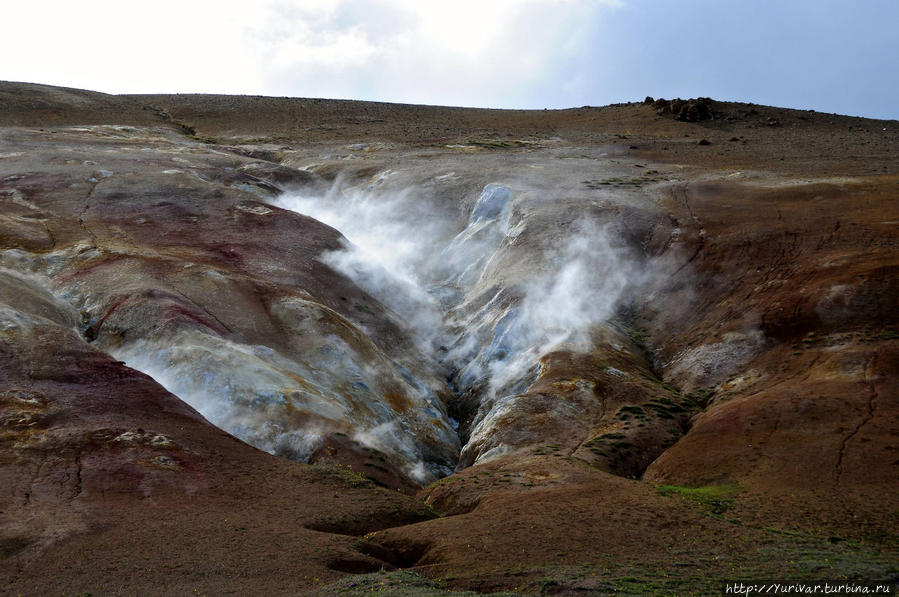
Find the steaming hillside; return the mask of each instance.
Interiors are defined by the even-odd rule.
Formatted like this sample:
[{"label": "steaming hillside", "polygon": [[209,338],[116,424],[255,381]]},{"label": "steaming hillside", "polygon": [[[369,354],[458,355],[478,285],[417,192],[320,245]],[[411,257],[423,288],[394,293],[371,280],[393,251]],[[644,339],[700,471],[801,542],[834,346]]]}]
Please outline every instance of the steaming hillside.
[{"label": "steaming hillside", "polygon": [[[499,111],[224,96],[114,96],[24,84],[2,84],[0,126],[0,475],[7,490],[0,509],[0,562],[15,591],[180,593],[194,590],[295,593],[348,574],[407,567],[466,589],[546,592],[546,577],[562,591],[595,591],[637,576],[704,590],[700,577],[885,578],[895,573],[897,389],[896,123],[701,100],[545,112]],[[122,584],[100,570],[145,570]],[[59,572],[88,552],[93,565]]]},{"label": "steaming hillside", "polygon": [[[540,179],[508,159],[505,183],[491,182],[463,203],[462,218],[436,203],[435,192],[457,197],[456,181],[475,177],[465,171],[465,163],[444,160],[437,171],[422,164],[407,172],[384,171],[349,189],[316,196],[289,193],[278,199],[277,204],[314,217],[348,233],[346,249],[325,255],[325,261],[348,276],[413,328],[411,332],[424,353],[432,354],[458,396],[451,399],[449,409],[461,421],[462,454],[459,467],[546,439],[546,433],[522,434],[521,424],[514,424],[515,438],[497,421],[515,416],[516,408],[509,407],[541,378],[542,359],[555,352],[590,353],[612,344],[621,357],[647,366],[625,336],[607,323],[628,300],[626,293],[648,284],[654,266],[627,245],[620,216],[622,208],[638,214],[628,196],[559,196],[553,189],[539,188]],[[545,424],[572,418],[567,408],[549,410]],[[626,376],[622,371],[609,367],[614,374]]]},{"label": "steaming hillside", "polygon": [[[329,183],[314,174],[315,163],[297,170],[286,193],[276,187],[275,168],[257,160],[226,157],[219,151],[191,151],[161,134],[134,128],[78,127],[60,134],[80,140],[82,150],[102,151],[108,141],[145,143],[151,151],[82,165],[67,187],[82,186],[84,197],[70,217],[86,236],[65,248],[36,253],[11,248],[0,256],[5,267],[39,276],[45,288],[82,314],[81,331],[91,344],[149,375],[223,429],[266,451],[308,463],[326,459],[352,463],[363,457],[372,477],[395,487],[424,485],[481,459],[554,438],[552,428],[580,429],[576,442],[584,442],[601,419],[592,378],[568,380],[578,405],[549,405],[540,431],[521,419],[513,404],[546,400],[543,395],[525,396],[529,388],[555,382],[545,359],[550,355],[610,352],[599,374],[638,391],[637,373],[652,370],[639,351],[609,320],[633,301],[629,294],[650,289],[665,268],[633,241],[668,223],[643,190],[600,191],[578,182],[574,190],[548,188],[529,153],[503,162],[495,178],[475,193],[467,188],[483,175],[456,156]],[[626,169],[604,164],[591,170],[595,176],[625,176]],[[256,228],[262,236],[229,239],[227,229]],[[61,160],[69,145],[47,147],[51,159]],[[566,159],[573,178],[587,158]],[[289,257],[269,263],[261,260],[275,249]],[[197,194],[209,196],[211,205],[196,202]]]}]

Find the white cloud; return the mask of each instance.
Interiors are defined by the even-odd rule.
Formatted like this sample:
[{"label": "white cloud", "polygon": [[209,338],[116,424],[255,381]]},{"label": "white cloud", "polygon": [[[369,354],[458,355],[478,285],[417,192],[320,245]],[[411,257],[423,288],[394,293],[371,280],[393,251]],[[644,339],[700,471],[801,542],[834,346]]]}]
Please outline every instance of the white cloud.
[{"label": "white cloud", "polygon": [[159,0],[149,5],[103,0],[88,0],[77,3],[14,3],[4,10],[8,27],[0,39],[0,53],[17,58],[0,64],[0,79],[42,82],[114,92],[207,92],[269,94],[469,105],[506,105],[526,95],[525,90],[553,77],[559,53],[570,52],[579,30],[597,16],[599,7],[617,5],[617,0],[468,0],[422,2],[403,0],[267,0],[255,3],[201,0]]},{"label": "white cloud", "polygon": [[316,69],[344,69],[368,64],[378,51],[377,47],[371,44],[365,33],[355,27],[344,31],[324,31],[320,32],[306,31],[300,34],[295,34],[270,48],[271,66],[277,69],[286,69],[297,68],[305,70]]},{"label": "white cloud", "polygon": [[[458,0],[454,2],[413,2],[394,0],[361,3],[345,0],[311,27],[284,17],[298,14],[282,4],[270,4],[265,22],[278,23],[259,36],[271,68],[265,73],[265,85],[282,93],[422,103],[507,106],[527,94],[527,90],[555,78],[560,56],[576,50],[576,39],[597,15],[598,8],[618,3],[577,0]],[[293,22],[293,30],[283,27]]]},{"label": "white cloud", "polygon": [[112,92],[196,92],[283,95],[498,107],[567,107],[638,99],[648,94],[667,97],[697,95],[895,119],[899,86],[882,73],[896,71],[898,3],[888,1],[834,5],[822,12],[814,0],[772,3],[766,20],[755,19],[755,3],[729,2],[724,10],[713,0],[684,0],[678,3],[643,0],[158,0],[148,3],[96,0],[6,1],[2,11],[4,28],[0,41],[0,80],[32,81]]},{"label": "white cloud", "polygon": [[255,65],[237,44],[245,15],[241,14],[238,3],[223,2],[159,0],[149,5],[102,0],[87,0],[83,2],[16,3],[4,7],[5,33],[0,38],[0,53],[16,60],[5,60],[0,68],[0,79],[67,85],[110,92],[207,91],[238,92],[259,84],[254,75]]}]

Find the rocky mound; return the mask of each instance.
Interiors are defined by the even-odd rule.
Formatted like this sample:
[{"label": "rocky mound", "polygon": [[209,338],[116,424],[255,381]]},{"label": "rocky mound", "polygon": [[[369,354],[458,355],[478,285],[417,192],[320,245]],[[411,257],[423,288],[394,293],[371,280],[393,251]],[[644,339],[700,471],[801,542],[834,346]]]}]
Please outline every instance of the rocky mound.
[{"label": "rocky mound", "polygon": [[713,101],[709,98],[702,97],[694,99],[682,100],[681,99],[667,100],[660,98],[655,100],[651,97],[647,96],[643,103],[651,106],[656,109],[656,113],[660,115],[665,115],[669,114],[674,116],[676,120],[687,122],[698,122],[706,120],[714,119],[713,106]]}]

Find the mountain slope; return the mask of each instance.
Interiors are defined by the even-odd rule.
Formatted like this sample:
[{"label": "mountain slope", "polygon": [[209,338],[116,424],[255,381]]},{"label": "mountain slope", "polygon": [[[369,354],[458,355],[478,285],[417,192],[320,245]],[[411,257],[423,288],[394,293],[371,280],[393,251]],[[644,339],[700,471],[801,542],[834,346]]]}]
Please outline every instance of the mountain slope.
[{"label": "mountain slope", "polygon": [[0,505],[0,561],[11,595],[62,592],[169,594],[189,591],[294,594],[336,581],[322,592],[350,589],[341,575],[405,567],[465,590],[570,591],[716,591],[712,578],[886,578],[897,573],[895,484],[899,443],[896,298],[899,123],[713,101],[711,121],[683,122],[647,103],[535,113],[279,98],[208,96],[117,96],[6,82],[0,87],[0,302],[3,328],[0,403],[0,474],[7,489]]}]

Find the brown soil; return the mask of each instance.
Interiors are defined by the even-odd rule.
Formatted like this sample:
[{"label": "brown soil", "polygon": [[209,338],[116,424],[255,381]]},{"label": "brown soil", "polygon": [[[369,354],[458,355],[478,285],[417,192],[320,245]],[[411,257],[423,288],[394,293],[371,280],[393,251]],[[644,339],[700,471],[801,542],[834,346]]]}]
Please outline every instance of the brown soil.
[{"label": "brown soil", "polygon": [[[648,352],[646,378],[605,394],[637,405],[665,395],[687,406],[669,413],[681,428],[673,445],[646,442],[652,462],[595,457],[568,427],[533,429],[536,445],[458,472],[412,495],[377,486],[340,464],[308,466],[263,453],[218,430],[155,382],[87,345],[52,306],[23,298],[22,287],[0,287],[1,302],[35,314],[40,324],[28,337],[2,331],[0,348],[0,594],[277,594],[352,594],[353,574],[406,568],[456,589],[534,594],[717,594],[722,579],[899,579],[899,384],[899,252],[899,123],[743,104],[713,103],[714,120],[687,124],[640,103],[548,111],[483,110],[304,99],[216,96],[115,96],[35,85],[0,82],[0,169],[16,135],[62,136],[61,127],[100,124],[155,127],[197,146],[273,162],[271,181],[309,184],[302,173],[276,170],[284,151],[384,143],[384,161],[428,157],[452,144],[499,156],[561,148],[601,150],[606,157],[680,171],[682,178],[658,191],[657,202],[664,215],[646,246],[660,255],[675,228],[686,248],[653,303],[643,304],[627,323],[633,341]],[[110,207],[95,216],[97,227],[124,243],[174,246],[190,235],[197,258],[229,263],[251,275],[262,262],[291,261],[288,283],[306,285],[338,313],[351,289],[303,266],[309,255],[334,242],[332,229],[295,219],[274,229],[245,215],[245,232],[229,238],[224,220],[134,235],[127,209]],[[36,146],[28,172],[1,170],[0,180],[26,176],[43,210],[40,227],[7,201],[0,216],[2,246],[42,253],[82,238],[77,225],[54,225],[88,211],[68,200],[59,164],[41,161],[42,146]],[[592,377],[601,386],[596,362],[555,355],[550,376],[530,396],[536,413],[552,380]],[[223,324],[207,314],[167,312],[205,326],[250,327],[244,312]],[[386,470],[379,481],[408,491],[408,479]],[[274,287],[247,287],[247,310]],[[237,204],[243,196],[211,192],[205,200]],[[105,196],[106,205],[137,193],[124,187]],[[371,332],[393,339],[389,324]],[[126,267],[111,257],[96,267]]]}]

